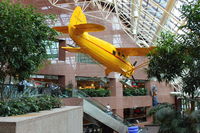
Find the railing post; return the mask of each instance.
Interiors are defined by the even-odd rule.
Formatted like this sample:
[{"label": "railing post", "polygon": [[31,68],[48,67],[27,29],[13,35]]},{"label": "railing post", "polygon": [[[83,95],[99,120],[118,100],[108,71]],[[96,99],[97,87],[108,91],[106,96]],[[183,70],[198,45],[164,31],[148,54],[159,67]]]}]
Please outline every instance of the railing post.
[{"label": "railing post", "polygon": [[78,97],[78,93],[77,95],[78,91],[76,88],[72,88],[72,97]]}]

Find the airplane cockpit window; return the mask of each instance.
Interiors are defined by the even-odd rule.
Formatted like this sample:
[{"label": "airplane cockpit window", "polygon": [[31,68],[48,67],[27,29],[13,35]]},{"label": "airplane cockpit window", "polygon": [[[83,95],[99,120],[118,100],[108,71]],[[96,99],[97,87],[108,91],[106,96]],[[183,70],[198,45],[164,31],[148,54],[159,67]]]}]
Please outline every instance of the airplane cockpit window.
[{"label": "airplane cockpit window", "polygon": [[116,55],[116,51],[113,50],[113,55]]},{"label": "airplane cockpit window", "polygon": [[119,57],[120,56],[120,52],[118,52]]}]

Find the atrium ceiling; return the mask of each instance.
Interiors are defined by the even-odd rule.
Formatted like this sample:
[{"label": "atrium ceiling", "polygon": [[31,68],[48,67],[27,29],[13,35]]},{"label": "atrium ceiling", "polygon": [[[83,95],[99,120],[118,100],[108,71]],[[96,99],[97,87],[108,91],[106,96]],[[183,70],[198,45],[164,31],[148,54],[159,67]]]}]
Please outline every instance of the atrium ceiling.
[{"label": "atrium ceiling", "polygon": [[[70,13],[66,14],[66,11],[72,12],[75,6],[81,6],[88,19],[89,18],[92,19],[92,18],[102,20],[108,23],[116,24],[119,28],[115,27],[114,29],[118,30],[122,30],[140,47],[148,47],[155,44],[156,39],[158,39],[161,31],[170,31],[174,33],[179,33],[181,34],[185,32],[179,29],[178,27],[185,24],[187,22],[181,16],[180,10],[182,5],[186,3],[189,0],[22,0],[23,3],[28,4],[32,4],[36,6],[40,11],[40,12],[58,14],[58,21],[55,23],[48,22],[53,26],[67,25],[70,17]],[[110,15],[115,15],[117,19],[116,21],[110,20]],[[96,13],[93,12],[98,12],[98,16]]]}]

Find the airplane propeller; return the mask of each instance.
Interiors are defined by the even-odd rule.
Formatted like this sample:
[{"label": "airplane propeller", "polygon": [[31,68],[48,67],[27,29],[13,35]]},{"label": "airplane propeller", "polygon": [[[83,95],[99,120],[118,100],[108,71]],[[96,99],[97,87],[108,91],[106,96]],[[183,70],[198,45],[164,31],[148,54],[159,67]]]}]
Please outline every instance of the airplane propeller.
[{"label": "airplane propeller", "polygon": [[135,82],[136,80],[132,74],[132,78]]},{"label": "airplane propeller", "polygon": [[[133,69],[135,70],[145,66],[150,62],[148,61],[146,61],[141,64],[137,66],[136,65],[137,63],[137,62],[136,60],[133,64],[133,66],[136,66],[135,68]],[[132,78],[135,82],[136,81],[134,77],[133,76],[132,74]]]},{"label": "airplane propeller", "polygon": [[[136,60],[135,62],[131,65],[136,66],[137,62]],[[136,80],[133,75],[131,76],[134,81],[136,81]],[[122,76],[122,74],[119,75]]]},{"label": "airplane propeller", "polygon": [[[133,64],[133,66],[136,66],[137,62],[136,60]],[[136,80],[132,74],[132,78],[135,82]]]},{"label": "airplane propeller", "polygon": [[133,66],[136,66],[137,62],[136,60],[133,64]]}]

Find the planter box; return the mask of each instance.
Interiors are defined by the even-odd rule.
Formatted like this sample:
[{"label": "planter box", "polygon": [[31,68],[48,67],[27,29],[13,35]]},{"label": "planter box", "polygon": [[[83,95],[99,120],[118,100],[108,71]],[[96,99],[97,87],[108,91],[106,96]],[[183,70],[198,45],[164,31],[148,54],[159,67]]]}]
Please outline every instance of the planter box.
[{"label": "planter box", "polygon": [[76,106],[64,106],[66,107],[58,108],[48,111],[43,111],[35,113],[31,113],[29,114],[16,116],[8,117],[0,117],[0,133],[82,133],[83,131],[83,112],[82,107]]},{"label": "planter box", "polygon": [[161,126],[152,124],[150,125],[145,125],[145,127],[148,132],[149,133],[158,133],[160,127]]}]

